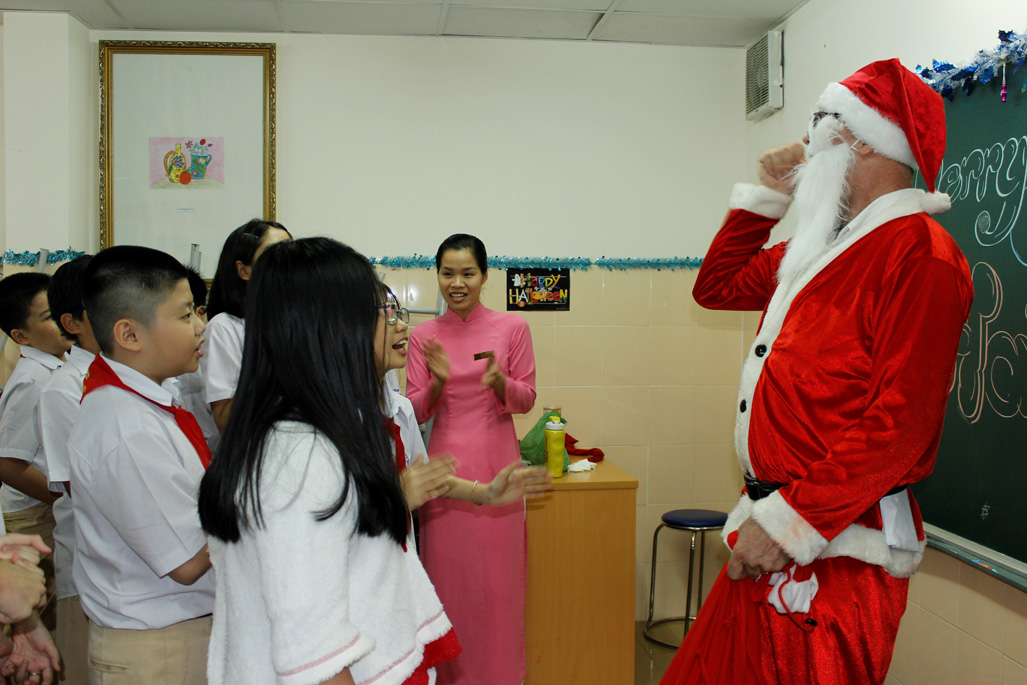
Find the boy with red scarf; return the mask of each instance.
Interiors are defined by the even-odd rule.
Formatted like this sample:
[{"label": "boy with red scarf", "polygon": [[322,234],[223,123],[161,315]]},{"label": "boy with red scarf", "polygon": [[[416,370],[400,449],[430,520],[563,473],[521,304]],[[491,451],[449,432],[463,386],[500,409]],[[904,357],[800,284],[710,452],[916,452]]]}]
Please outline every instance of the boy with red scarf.
[{"label": "boy with red scarf", "polygon": [[162,384],[168,379],[197,370],[204,325],[195,315],[187,270],[170,255],[148,248],[118,245],[94,256],[85,273],[84,305],[102,354],[95,358],[85,379],[83,401],[68,443],[76,534],[73,575],[89,625],[89,680],[99,682],[117,673],[118,682],[143,684],[204,682],[214,594],[206,542],[197,513],[197,489],[211,455],[196,420]]}]

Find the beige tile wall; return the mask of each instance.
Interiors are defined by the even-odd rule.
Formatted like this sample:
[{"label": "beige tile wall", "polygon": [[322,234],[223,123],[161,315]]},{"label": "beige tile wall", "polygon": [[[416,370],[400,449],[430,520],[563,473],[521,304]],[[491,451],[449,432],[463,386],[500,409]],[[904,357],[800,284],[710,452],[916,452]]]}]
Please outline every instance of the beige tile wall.
[{"label": "beige tile wall", "polygon": [[[534,412],[516,420],[521,435],[538,417],[544,403],[559,402],[569,423],[567,430],[585,446],[601,445],[610,460],[639,480],[636,503],[636,620],[643,620],[648,607],[652,536],[663,512],[678,508],[731,509],[741,488],[741,477],[733,449],[733,418],[742,354],[756,333],[758,313],[711,312],[697,307],[691,297],[695,271],[607,271],[595,269],[572,272],[572,311],[528,314],[536,357],[538,398]],[[888,682],[892,685],[984,685],[988,683],[1027,684],[1027,594],[930,548],[921,570],[911,581],[908,606],[898,637]],[[657,566],[656,616],[684,614],[684,588],[689,547],[687,534],[665,529],[661,534],[660,557]],[[437,295],[434,270],[387,270],[384,277],[408,306],[434,307]],[[726,561],[724,549],[715,535],[709,537],[705,589]],[[483,290],[483,302],[494,309],[504,309],[502,271]]]},{"label": "beige tile wall", "polygon": [[911,580],[907,609],[902,621],[887,682],[891,685],[1027,685],[1027,593],[1011,586],[946,554],[929,548],[920,570]]}]

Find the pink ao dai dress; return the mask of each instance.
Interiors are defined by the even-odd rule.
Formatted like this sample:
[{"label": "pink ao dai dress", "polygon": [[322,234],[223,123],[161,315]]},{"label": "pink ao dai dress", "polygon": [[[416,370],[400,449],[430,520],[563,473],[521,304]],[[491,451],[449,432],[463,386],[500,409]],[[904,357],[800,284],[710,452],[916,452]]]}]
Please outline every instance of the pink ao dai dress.
[{"label": "pink ao dai dress", "polygon": [[[535,402],[535,364],[529,327],[521,316],[493,311],[480,304],[463,320],[452,311],[415,327],[411,333],[406,389],[419,423],[435,417],[428,447],[429,456],[449,452],[459,461],[456,476],[478,482],[477,497],[502,467],[521,459],[512,414],[530,412]],[[526,531],[524,501],[497,508],[442,498],[426,502],[420,510],[422,560],[464,649],[460,657],[439,667],[439,685],[519,685],[526,673],[524,619],[526,584]],[[441,342],[450,361],[450,376],[434,408],[426,405],[433,380],[420,348],[433,337]],[[474,354],[491,350],[506,379],[505,403],[481,383],[489,361],[474,359]]]}]

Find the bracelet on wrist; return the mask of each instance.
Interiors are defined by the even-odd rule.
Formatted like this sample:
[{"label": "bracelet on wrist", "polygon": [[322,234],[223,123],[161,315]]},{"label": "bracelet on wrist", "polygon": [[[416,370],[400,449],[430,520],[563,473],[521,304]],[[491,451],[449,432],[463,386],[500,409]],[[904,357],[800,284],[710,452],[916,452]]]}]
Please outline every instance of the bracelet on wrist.
[{"label": "bracelet on wrist", "polygon": [[479,481],[476,479],[472,485],[470,496],[471,503],[477,507],[481,507],[482,503],[475,500],[475,491]]}]

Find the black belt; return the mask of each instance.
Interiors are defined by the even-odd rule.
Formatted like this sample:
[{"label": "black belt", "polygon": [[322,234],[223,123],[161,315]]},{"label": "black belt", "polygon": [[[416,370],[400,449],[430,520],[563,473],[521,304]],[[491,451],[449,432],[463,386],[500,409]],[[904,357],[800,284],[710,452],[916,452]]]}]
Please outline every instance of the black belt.
[{"label": "black belt", "polygon": [[[763,481],[755,478],[744,472],[744,477],[746,489],[749,498],[754,501],[758,501],[770,495],[788,484]],[[899,486],[888,491],[887,496],[896,494],[906,489],[906,486]]]}]

